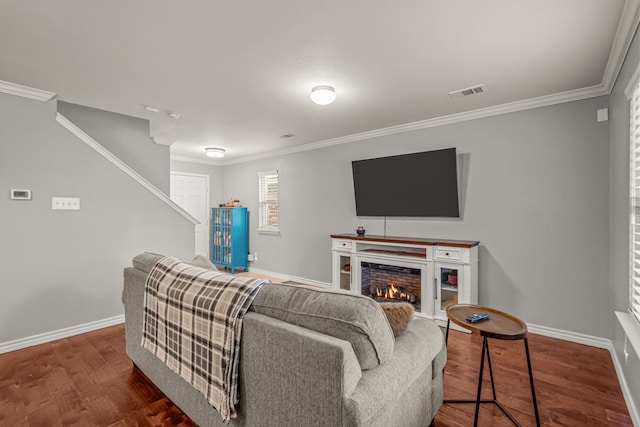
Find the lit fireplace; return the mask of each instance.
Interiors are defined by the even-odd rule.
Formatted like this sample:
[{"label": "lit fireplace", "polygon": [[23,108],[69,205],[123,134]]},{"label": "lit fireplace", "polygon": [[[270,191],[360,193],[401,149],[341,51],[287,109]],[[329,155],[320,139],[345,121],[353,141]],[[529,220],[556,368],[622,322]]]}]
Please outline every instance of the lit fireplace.
[{"label": "lit fireplace", "polygon": [[421,269],[407,266],[383,264],[365,261],[360,261],[361,283],[361,293],[379,302],[410,302],[418,313],[421,309]]},{"label": "lit fireplace", "polygon": [[414,304],[418,302],[417,296],[405,288],[403,287],[397,286],[393,283],[387,286],[377,287],[371,287],[371,296],[377,301],[384,302],[384,301],[407,302]]}]

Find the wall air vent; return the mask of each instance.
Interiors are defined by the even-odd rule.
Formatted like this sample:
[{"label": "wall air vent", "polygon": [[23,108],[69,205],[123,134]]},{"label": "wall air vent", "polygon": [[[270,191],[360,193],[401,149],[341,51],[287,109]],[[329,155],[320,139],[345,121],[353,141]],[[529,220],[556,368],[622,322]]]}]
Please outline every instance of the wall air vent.
[{"label": "wall air vent", "polygon": [[452,98],[458,98],[472,95],[485,92],[487,91],[486,87],[482,84],[483,85],[479,85],[471,87],[450,92],[449,91],[449,96]]}]

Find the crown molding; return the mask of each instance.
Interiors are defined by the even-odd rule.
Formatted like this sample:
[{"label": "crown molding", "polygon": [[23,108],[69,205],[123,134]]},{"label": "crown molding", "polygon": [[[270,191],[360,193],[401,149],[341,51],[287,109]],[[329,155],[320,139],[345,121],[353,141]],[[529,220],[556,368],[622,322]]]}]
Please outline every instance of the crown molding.
[{"label": "crown molding", "polygon": [[201,164],[213,166],[222,166],[229,163],[219,160],[207,159],[203,159],[195,157],[175,155],[170,155],[170,160],[175,161],[180,161],[184,162]]},{"label": "crown molding", "polygon": [[[621,69],[634,36],[640,22],[640,0],[626,0],[612,46],[601,84],[584,88],[499,105],[400,125],[319,141],[280,150],[271,151],[224,160],[221,164],[228,165],[253,161],[278,156],[323,148],[356,141],[380,137],[411,131],[452,124],[499,115],[558,104],[576,101],[610,94]],[[190,161],[186,158],[182,161]]]},{"label": "crown molding", "polygon": [[632,42],[640,21],[640,0],[627,0],[624,6],[610,53],[605,70],[603,75],[602,84],[610,93],[621,70],[628,51]]},{"label": "crown molding", "polygon": [[4,93],[25,98],[37,100],[42,101],[48,101],[54,98],[56,95],[55,93],[39,89],[29,87],[5,81],[0,81],[0,93]]},{"label": "crown molding", "polygon": [[376,138],[406,132],[453,124],[531,109],[586,99],[610,94],[610,90],[602,85],[597,85],[590,87],[508,103],[424,120],[340,137],[319,141],[275,151],[266,152],[240,157],[223,162],[224,165],[229,165],[317,149],[368,139]]}]

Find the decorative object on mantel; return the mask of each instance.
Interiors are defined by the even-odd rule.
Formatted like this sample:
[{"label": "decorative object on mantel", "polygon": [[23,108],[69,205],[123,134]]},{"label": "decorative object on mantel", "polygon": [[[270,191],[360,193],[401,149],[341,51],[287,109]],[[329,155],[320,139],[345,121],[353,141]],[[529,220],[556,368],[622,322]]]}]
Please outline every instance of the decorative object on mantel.
[{"label": "decorative object on mantel", "polygon": [[358,226],[356,233],[360,236],[364,236],[366,230],[365,229],[363,226]]},{"label": "decorative object on mantel", "polygon": [[402,302],[382,302],[380,304],[388,320],[394,335],[394,337],[398,337],[404,333],[413,317],[414,309],[410,303]]},{"label": "decorative object on mantel", "polygon": [[237,199],[230,198],[227,202],[223,204],[219,204],[219,207],[241,207],[240,203],[241,202]]}]

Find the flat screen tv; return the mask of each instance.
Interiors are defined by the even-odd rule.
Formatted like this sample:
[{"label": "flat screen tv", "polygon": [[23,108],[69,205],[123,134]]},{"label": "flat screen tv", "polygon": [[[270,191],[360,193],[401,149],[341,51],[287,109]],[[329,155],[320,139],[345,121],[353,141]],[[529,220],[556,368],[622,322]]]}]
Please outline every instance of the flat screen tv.
[{"label": "flat screen tv", "polygon": [[357,216],[424,217],[459,217],[456,148],[445,149],[371,159],[352,161],[352,168]]}]

